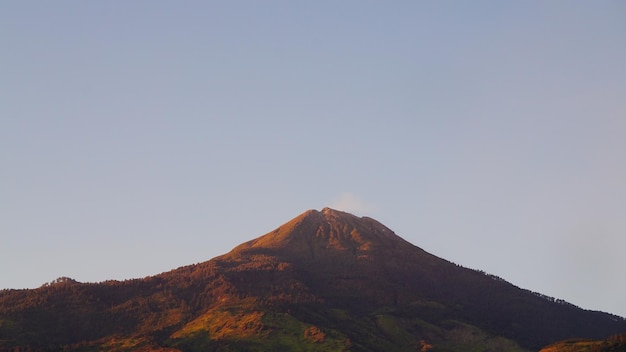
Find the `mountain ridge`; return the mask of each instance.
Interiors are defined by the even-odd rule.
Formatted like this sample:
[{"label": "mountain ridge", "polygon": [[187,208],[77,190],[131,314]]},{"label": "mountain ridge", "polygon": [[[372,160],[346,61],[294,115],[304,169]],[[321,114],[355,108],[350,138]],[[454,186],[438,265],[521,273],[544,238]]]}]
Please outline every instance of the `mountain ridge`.
[{"label": "mountain ridge", "polygon": [[626,331],[626,320],[607,313],[588,311],[515,286],[502,279],[459,266],[429,253],[403,239],[378,221],[327,208],[320,210],[308,210],[267,233],[237,246],[227,253],[202,263],[186,266],[142,279],[85,284],[66,278],[35,290],[0,290],[0,351],[29,348],[33,350],[65,349],[78,351],[107,350],[227,351],[248,350],[408,351],[413,350],[451,351],[471,349],[525,351],[570,338],[602,338]]}]

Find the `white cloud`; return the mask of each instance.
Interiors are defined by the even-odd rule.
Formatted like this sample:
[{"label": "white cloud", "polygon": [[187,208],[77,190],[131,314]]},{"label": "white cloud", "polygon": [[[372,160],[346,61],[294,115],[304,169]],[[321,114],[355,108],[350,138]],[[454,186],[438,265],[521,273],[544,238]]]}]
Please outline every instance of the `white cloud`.
[{"label": "white cloud", "polygon": [[331,203],[330,207],[337,210],[354,213],[369,213],[374,212],[377,208],[373,203],[366,202],[350,193],[347,192],[340,195],[336,200]]}]

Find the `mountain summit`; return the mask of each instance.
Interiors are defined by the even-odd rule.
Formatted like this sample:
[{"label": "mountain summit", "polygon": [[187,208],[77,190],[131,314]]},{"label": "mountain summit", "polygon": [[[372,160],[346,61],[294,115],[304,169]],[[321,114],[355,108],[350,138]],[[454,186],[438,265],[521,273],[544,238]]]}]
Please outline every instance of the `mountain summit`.
[{"label": "mountain summit", "polygon": [[242,253],[250,250],[261,249],[272,250],[277,253],[313,260],[321,255],[334,253],[335,254],[345,252],[345,254],[362,255],[375,251],[412,250],[416,248],[382,224],[375,220],[367,217],[360,217],[344,212],[325,207],[322,211],[312,210],[307,211],[269,233],[263,236],[245,243],[235,248],[232,253]]},{"label": "mountain summit", "polygon": [[470,350],[493,351],[528,351],[568,338],[600,338],[626,331],[626,320],[610,314],[583,310],[568,303],[519,288],[497,277],[462,267],[437,257],[406,241],[378,221],[327,208],[305,212],[267,234],[237,246],[230,252],[203,263],[184,267],[143,279],[97,283],[80,283],[67,278],[34,290],[5,290],[0,292],[0,351],[23,349],[37,350],[114,351],[265,351],[269,350],[316,351],[451,351]]}]

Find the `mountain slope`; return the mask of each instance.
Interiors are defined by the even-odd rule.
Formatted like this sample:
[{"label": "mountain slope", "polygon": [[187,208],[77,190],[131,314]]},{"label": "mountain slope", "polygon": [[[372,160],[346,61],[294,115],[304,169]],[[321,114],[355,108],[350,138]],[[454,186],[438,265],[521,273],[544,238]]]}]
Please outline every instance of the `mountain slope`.
[{"label": "mountain slope", "polygon": [[612,335],[608,338],[603,340],[575,339],[573,340],[563,341],[547,346],[540,350],[540,352],[621,352],[626,351],[626,334]]},{"label": "mountain slope", "polygon": [[412,351],[417,350],[448,351],[475,349],[485,351],[537,349],[549,343],[574,337],[599,338],[626,331],[626,320],[609,314],[589,311],[521,289],[493,276],[461,267],[432,255],[409,243],[375,220],[326,208],[321,211],[310,210],[265,235],[238,246],[229,253],[200,264],[185,267],[144,279],[83,284],[67,279],[33,290],[7,290],[0,292],[0,350],[11,350],[19,346],[35,349],[114,350],[167,350],[172,351],[241,350]]}]

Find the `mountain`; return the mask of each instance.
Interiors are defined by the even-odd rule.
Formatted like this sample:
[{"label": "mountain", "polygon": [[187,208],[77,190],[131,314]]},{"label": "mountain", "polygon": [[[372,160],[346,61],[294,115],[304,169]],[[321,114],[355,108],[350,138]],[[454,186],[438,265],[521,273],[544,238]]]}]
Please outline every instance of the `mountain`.
[{"label": "mountain", "polygon": [[574,338],[601,339],[626,331],[626,320],[612,314],[584,310],[568,303],[522,289],[494,276],[462,267],[428,253],[403,239],[376,220],[326,208],[321,211],[309,210],[267,234],[240,245],[228,253],[205,262],[142,279],[96,283],[80,283],[68,278],[61,278],[34,290],[0,290],[0,351],[26,350],[111,351],[381,351],[533,351],[554,342]]}]

